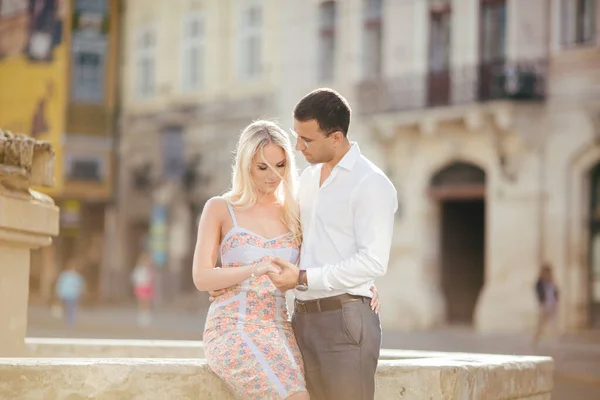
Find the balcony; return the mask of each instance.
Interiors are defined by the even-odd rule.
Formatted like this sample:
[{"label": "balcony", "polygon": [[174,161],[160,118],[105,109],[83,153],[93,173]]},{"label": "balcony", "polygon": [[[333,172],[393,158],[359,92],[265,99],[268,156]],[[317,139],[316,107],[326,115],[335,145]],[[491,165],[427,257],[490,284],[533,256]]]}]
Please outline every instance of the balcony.
[{"label": "balcony", "polygon": [[494,62],[475,65],[468,65],[448,70],[440,70],[385,79],[363,81],[357,85],[357,112],[364,115],[419,110],[437,107],[459,106],[496,100],[506,100],[537,102],[545,100],[546,92],[547,60],[509,62]]}]

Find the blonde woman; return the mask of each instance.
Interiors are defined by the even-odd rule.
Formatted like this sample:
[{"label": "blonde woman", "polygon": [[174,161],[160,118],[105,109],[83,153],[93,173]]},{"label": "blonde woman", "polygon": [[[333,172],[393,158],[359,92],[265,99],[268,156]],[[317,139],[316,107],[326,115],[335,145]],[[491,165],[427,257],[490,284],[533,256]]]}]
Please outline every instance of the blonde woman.
[{"label": "blonde woman", "polygon": [[[301,234],[298,207],[295,197],[297,174],[291,144],[286,134],[276,124],[266,121],[257,121],[248,126],[241,134],[237,145],[231,190],[221,197],[214,197],[207,202],[200,219],[193,263],[193,277],[196,287],[203,292],[227,288],[211,305],[208,314],[204,334],[205,353],[209,366],[233,391],[237,397],[245,399],[280,399],[301,400],[310,399],[305,384],[303,364],[286,307],[285,295],[273,285],[267,274],[279,274],[279,269],[269,261],[276,257],[294,263],[298,262]],[[214,269],[219,254],[222,262],[222,268]]]}]

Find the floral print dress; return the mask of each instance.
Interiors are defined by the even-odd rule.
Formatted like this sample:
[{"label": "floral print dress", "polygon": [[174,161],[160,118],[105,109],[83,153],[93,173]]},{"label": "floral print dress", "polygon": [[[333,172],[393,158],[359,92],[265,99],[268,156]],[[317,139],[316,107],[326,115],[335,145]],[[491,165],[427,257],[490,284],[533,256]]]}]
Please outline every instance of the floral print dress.
[{"label": "floral print dress", "polygon": [[[231,288],[212,303],[209,309],[204,332],[205,355],[210,367],[231,389],[238,398],[249,399],[284,399],[295,393],[306,390],[302,358],[292,328],[286,303],[285,295],[272,284],[267,275],[250,278]],[[290,233],[271,239],[265,238],[251,231],[238,226],[232,206],[227,203],[233,222],[233,227],[224,238],[220,247],[222,268],[232,268],[263,261],[270,257],[279,257],[295,263],[299,256],[299,244]]]}]

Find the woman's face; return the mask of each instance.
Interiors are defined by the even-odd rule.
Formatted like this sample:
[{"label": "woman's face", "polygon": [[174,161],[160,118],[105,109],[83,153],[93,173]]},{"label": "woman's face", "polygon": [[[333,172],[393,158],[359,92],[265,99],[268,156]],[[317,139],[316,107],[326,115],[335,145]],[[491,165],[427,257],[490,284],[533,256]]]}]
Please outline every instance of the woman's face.
[{"label": "woman's face", "polygon": [[[254,184],[260,194],[270,194],[276,191],[283,178],[279,177],[284,175],[286,166],[286,160],[285,151],[280,146],[270,143],[263,148],[262,155],[260,150],[256,152],[253,158],[251,169],[251,176]],[[266,162],[268,162],[277,172],[270,168]]]}]

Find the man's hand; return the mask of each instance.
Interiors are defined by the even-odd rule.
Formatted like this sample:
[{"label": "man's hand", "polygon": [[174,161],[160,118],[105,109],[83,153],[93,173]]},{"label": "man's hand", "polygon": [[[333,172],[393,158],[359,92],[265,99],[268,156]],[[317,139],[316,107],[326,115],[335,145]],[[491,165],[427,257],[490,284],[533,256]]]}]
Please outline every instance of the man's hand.
[{"label": "man's hand", "polygon": [[280,258],[274,258],[270,261],[276,266],[280,268],[279,274],[267,273],[270,279],[277,288],[281,291],[285,291],[293,289],[297,286],[299,274],[299,270],[297,266],[287,261]]},{"label": "man's hand", "polygon": [[379,314],[380,308],[379,294],[377,289],[374,285],[370,288],[371,292],[372,290],[373,296],[370,302],[370,306],[373,311],[377,314]]}]

